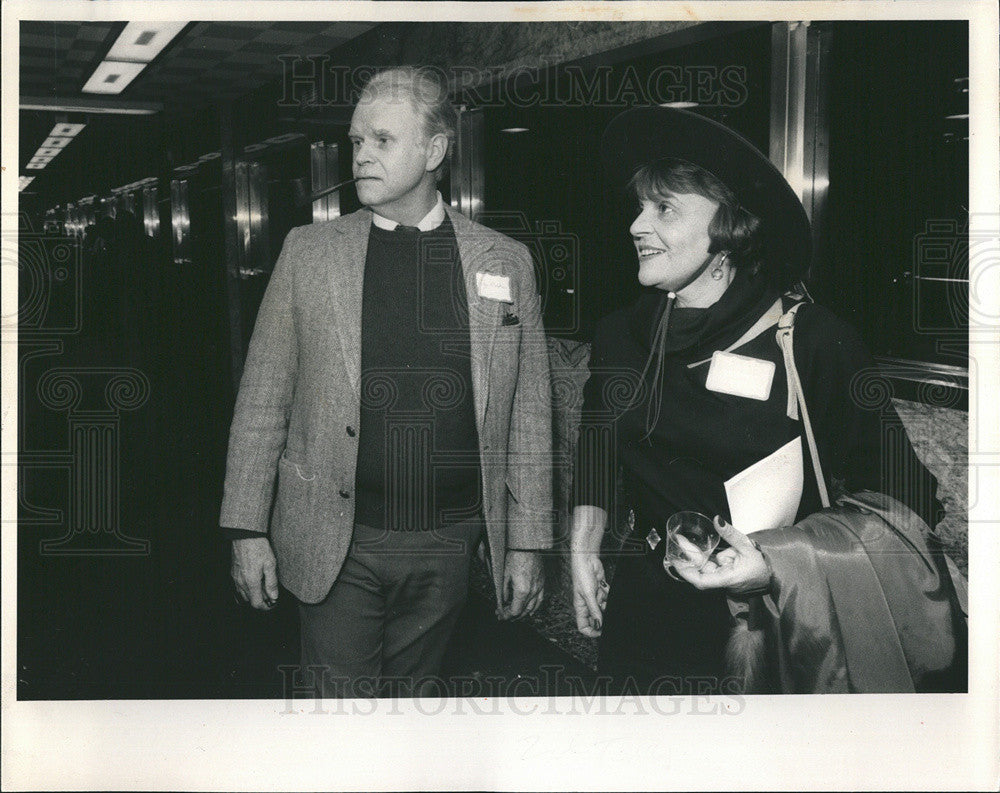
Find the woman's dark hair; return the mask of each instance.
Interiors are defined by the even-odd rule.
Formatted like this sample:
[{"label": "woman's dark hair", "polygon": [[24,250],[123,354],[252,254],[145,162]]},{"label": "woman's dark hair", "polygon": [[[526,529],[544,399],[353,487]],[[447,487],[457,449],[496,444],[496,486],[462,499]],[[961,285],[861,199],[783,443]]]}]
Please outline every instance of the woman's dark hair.
[{"label": "woman's dark hair", "polygon": [[638,199],[656,201],[673,194],[693,193],[718,203],[719,207],[709,225],[708,231],[711,242],[709,253],[727,251],[732,264],[738,267],[748,267],[754,273],[760,268],[761,238],[759,219],[741,206],[730,189],[707,170],[684,160],[664,158],[642,166],[632,177],[628,186]]}]

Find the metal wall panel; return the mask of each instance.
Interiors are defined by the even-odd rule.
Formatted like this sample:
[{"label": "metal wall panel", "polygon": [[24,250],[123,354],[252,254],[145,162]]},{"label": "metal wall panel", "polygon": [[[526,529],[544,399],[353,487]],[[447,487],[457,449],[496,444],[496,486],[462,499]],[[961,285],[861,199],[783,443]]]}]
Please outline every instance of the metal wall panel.
[{"label": "metal wall panel", "polygon": [[485,176],[484,145],[485,116],[482,109],[471,109],[460,107],[456,144],[451,163],[451,206],[474,220],[484,209],[484,180]]},{"label": "metal wall panel", "polygon": [[190,211],[189,196],[189,182],[185,179],[171,181],[171,216],[173,247],[173,256],[175,264],[181,265],[192,264]]},{"label": "metal wall panel", "polygon": [[154,238],[158,237],[160,229],[160,222],[158,200],[158,185],[154,183],[143,186],[141,193],[143,222],[146,235]]},{"label": "metal wall panel", "polygon": [[269,245],[267,178],[267,170],[265,165],[258,161],[247,162],[241,160],[236,163],[236,179],[237,207],[236,211],[237,235],[239,242],[239,273],[241,277],[246,278],[270,272],[273,264],[270,260]]},{"label": "metal wall panel", "polygon": [[[311,189],[314,194],[339,182],[339,144],[320,141],[311,144],[310,153]],[[340,216],[341,212],[339,191],[335,191],[314,201],[312,207],[312,216],[313,222],[320,222],[334,219]]]}]

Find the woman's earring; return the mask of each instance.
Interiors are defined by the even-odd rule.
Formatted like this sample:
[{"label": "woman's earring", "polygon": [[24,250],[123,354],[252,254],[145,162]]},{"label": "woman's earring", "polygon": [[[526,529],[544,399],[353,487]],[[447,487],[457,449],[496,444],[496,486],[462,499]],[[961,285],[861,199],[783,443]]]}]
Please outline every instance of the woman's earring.
[{"label": "woman's earring", "polygon": [[722,280],[724,276],[724,272],[721,265],[726,261],[727,255],[723,254],[722,258],[716,266],[711,272],[712,279],[717,281]]}]

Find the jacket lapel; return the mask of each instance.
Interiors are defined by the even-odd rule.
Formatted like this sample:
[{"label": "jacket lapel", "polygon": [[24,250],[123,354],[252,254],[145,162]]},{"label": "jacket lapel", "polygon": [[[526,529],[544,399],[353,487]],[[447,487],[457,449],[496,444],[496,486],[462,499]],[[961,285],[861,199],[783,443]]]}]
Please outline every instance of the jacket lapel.
[{"label": "jacket lapel", "polygon": [[501,307],[498,301],[481,298],[477,286],[477,272],[491,272],[490,260],[487,255],[494,243],[492,239],[462,214],[446,206],[446,210],[454,228],[463,270],[469,308],[471,367],[478,430],[482,436],[489,395],[490,369]]},{"label": "jacket lapel", "polygon": [[335,222],[333,226],[335,232],[327,236],[327,245],[325,267],[328,274],[328,287],[325,291],[325,298],[328,303],[328,313],[332,315],[344,358],[346,371],[350,384],[356,395],[360,396],[361,362],[361,326],[364,271],[371,220],[371,212],[361,211],[343,217],[342,222]]}]

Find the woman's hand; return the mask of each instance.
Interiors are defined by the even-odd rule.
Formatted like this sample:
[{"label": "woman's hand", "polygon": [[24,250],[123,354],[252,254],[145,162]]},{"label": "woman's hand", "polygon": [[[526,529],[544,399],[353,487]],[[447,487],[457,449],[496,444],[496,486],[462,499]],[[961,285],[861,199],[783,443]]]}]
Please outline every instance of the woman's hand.
[{"label": "woman's hand", "polygon": [[717,516],[714,522],[719,535],[731,546],[717,554],[700,568],[697,564],[674,563],[673,568],[679,576],[700,590],[725,588],[737,595],[752,594],[769,588],[772,572],[766,559],[751,539]]},{"label": "woman's hand", "polygon": [[594,638],[601,635],[604,611],[609,590],[600,556],[601,539],[607,524],[607,512],[601,508],[589,505],[579,505],[574,508],[571,518],[570,541],[570,556],[573,593],[573,605],[578,629],[583,635]]},{"label": "woman's hand", "polygon": [[597,552],[572,550],[570,555],[571,559],[571,572],[573,588],[573,603],[577,626],[580,633],[586,636],[596,638],[602,634],[603,616],[609,590],[601,560]]}]

